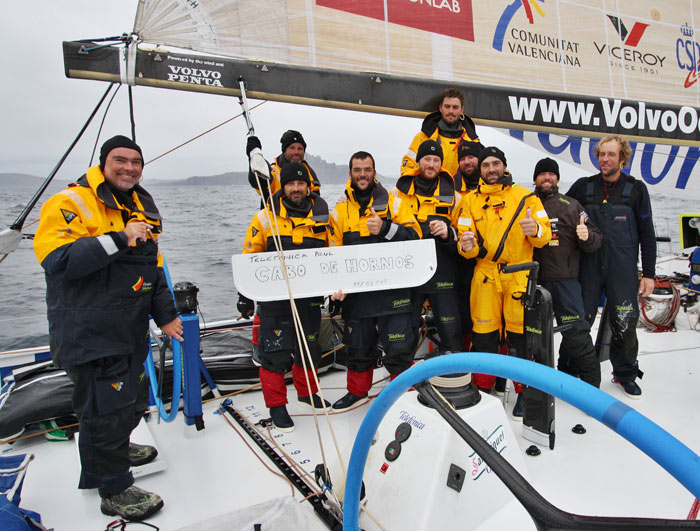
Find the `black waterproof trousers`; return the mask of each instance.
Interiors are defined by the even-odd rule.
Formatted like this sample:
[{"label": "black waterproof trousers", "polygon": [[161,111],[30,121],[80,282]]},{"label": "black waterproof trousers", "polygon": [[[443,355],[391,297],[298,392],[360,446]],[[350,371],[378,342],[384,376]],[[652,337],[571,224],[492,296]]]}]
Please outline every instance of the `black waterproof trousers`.
[{"label": "black waterproof trousers", "polygon": [[378,357],[377,346],[378,338],[384,351],[383,364],[390,374],[397,375],[410,367],[413,360],[413,352],[417,339],[412,312],[394,314],[352,319],[346,319],[343,342],[348,350],[348,354],[346,362],[348,370],[360,373],[370,370],[375,366]]},{"label": "black waterproof trousers", "polygon": [[116,494],[131,486],[134,481],[130,470],[129,447],[130,434],[138,424],[148,405],[148,393],[147,380],[144,367],[145,353],[103,358],[84,364],[66,368],[66,372],[75,385],[72,398],[75,413],[80,423],[79,434],[79,452],[82,466],[79,484],[80,489],[98,488],[101,496]]},{"label": "black waterproof trousers", "polygon": [[462,352],[466,350],[462,333],[462,325],[457,292],[453,289],[450,289],[435,293],[416,293],[414,296],[414,304],[416,316],[419,320],[422,306],[426,298],[428,299],[433,312],[436,327],[441,345],[442,350],[453,352]]},{"label": "black waterproof trousers", "polygon": [[557,367],[560,371],[579,377],[584,381],[596,387],[600,387],[601,375],[601,369],[590,333],[590,324],[584,319],[584,309],[581,286],[578,279],[543,280],[543,286],[551,293],[555,317],[559,325],[573,323],[573,327],[562,332],[562,336]]},{"label": "black waterproof trousers", "polygon": [[[262,367],[270,371],[283,374],[289,371],[294,363],[300,367],[304,366],[301,356],[301,352],[289,301],[260,302],[257,309],[260,316],[259,349],[262,361]],[[296,306],[313,362],[314,367],[318,367],[321,359],[321,348],[318,340],[321,320],[321,308],[322,298],[314,297],[295,300]]]}]

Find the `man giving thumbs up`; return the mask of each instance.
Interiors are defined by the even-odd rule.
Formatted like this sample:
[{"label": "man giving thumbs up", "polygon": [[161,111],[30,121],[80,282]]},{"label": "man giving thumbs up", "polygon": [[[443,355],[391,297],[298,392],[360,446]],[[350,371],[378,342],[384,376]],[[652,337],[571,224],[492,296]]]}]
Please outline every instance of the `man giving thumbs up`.
[{"label": "man giving thumbs up", "polygon": [[[463,196],[458,209],[459,215],[453,218],[459,232],[458,251],[466,258],[477,258],[471,287],[470,304],[473,323],[472,352],[498,352],[501,337],[505,335],[510,350],[520,356],[524,356],[524,340],[523,325],[524,309],[520,299],[526,288],[528,271],[506,274],[502,272],[502,265],[523,263],[532,261],[534,248],[546,245],[551,236],[549,219],[539,199],[522,187],[513,185],[513,179],[506,166],[506,157],[498,147],[487,147],[481,153],[479,159],[481,177],[477,190]],[[474,379],[479,389],[489,392],[495,380],[493,376],[474,374]],[[519,397],[513,416],[522,417],[522,401]],[[516,392],[520,392],[523,387],[516,385]]]},{"label": "man giving thumbs up", "polygon": [[599,387],[601,379],[601,369],[590,334],[590,324],[585,320],[581,286],[578,279],[581,252],[593,252],[601,246],[602,235],[599,229],[591,223],[586,212],[578,201],[558,192],[559,170],[557,162],[550,158],[544,158],[537,163],[533,177],[536,188],[535,192],[542,202],[551,222],[552,238],[547,246],[535,250],[534,257],[540,264],[539,281],[552,295],[554,313],[559,324],[574,323],[573,327],[563,332],[559,354],[558,369],[580,378],[590,384]]}]

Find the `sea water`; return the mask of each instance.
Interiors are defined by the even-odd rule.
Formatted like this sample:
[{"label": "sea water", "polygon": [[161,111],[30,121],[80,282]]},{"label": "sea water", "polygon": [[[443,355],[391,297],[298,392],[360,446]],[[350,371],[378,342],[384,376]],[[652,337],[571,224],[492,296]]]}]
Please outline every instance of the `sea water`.
[{"label": "sea water", "polygon": [[[164,219],[164,231],[159,241],[173,283],[188,281],[199,287],[199,314],[207,321],[239,317],[236,308],[237,294],[234,287],[231,266],[231,255],[240,253],[248,225],[260,206],[259,196],[247,185],[196,186],[168,185],[150,185],[143,183],[153,196]],[[34,255],[31,239],[26,239],[0,265],[0,351],[44,345],[48,344],[44,274]],[[652,194],[652,203],[658,235],[671,235],[674,253],[678,251],[678,214],[698,210],[678,199]],[[30,189],[3,190],[3,200],[0,206],[0,230],[11,225],[35,192]],[[323,185],[322,195],[332,208],[345,189],[343,185]],[[28,217],[22,232],[29,235],[35,233],[41,202]],[[669,254],[669,244],[660,243],[659,252]],[[568,191],[568,184],[562,184],[561,190]],[[522,186],[532,187],[531,183],[522,182]]]},{"label": "sea water", "polygon": [[[164,230],[158,241],[173,283],[187,281],[194,283],[198,288],[199,314],[207,321],[239,317],[236,307],[237,296],[232,277],[231,255],[241,253],[246,230],[254,214],[260,209],[260,198],[249,185],[198,186],[150,185],[144,181],[144,185],[153,196],[164,220]],[[39,346],[48,344],[48,326],[46,321],[45,286],[44,273],[34,254],[31,239],[25,239],[0,265],[0,351]],[[3,199],[0,209],[0,228],[4,229],[13,223],[35,191],[31,189],[2,190]],[[321,192],[331,208],[344,191],[344,185],[324,185]],[[32,236],[35,232],[42,202],[39,202],[27,219],[23,232]]]}]

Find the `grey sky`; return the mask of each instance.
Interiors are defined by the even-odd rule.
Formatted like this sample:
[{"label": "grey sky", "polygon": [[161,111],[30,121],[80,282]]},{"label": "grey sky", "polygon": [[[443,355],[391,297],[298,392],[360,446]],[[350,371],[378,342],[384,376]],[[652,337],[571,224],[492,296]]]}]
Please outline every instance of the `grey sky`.
[{"label": "grey sky", "polygon": [[[27,0],[5,3],[1,25],[5,46],[0,61],[4,79],[0,87],[0,100],[3,122],[0,145],[0,173],[16,172],[44,176],[49,173],[80,129],[108,85],[104,82],[67,79],[63,73],[62,41],[118,35],[132,30],[137,1],[119,0],[52,0]],[[401,158],[420,125],[421,120],[269,102],[252,112],[254,125],[268,159],[279,154],[281,133],[288,129],[299,129],[307,141],[308,151],[333,162],[345,163],[352,152],[361,149],[369,151],[375,156],[379,173],[393,177],[397,175]],[[134,86],[137,142],[141,145],[147,161],[241,112],[236,98]],[[144,175],[146,179],[184,178],[194,175],[209,175],[245,169],[247,163],[244,151],[246,131],[244,121],[239,118],[168,156],[147,166]],[[516,180],[529,182],[535,162],[545,155],[494,130],[479,126],[478,133],[486,145],[496,144],[504,150]],[[73,180],[86,171],[101,117],[100,113],[58,175],[61,180]],[[113,103],[98,144],[115,134],[129,134],[127,91],[123,86]]]}]

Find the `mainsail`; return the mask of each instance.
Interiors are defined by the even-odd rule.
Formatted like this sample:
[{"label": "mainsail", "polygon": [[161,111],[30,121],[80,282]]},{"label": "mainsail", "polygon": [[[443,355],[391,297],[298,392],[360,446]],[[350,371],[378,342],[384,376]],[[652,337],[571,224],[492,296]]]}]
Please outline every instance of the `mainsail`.
[{"label": "mainsail", "polygon": [[[454,0],[139,0],[130,54],[111,49],[91,51],[84,43],[63,43],[67,75],[178,89],[238,95],[238,75],[246,78],[250,97],[421,117],[437,107],[436,95],[447,86],[458,86],[468,95],[464,110],[479,124],[544,133],[594,137],[618,132],[637,142],[670,144],[683,147],[675,154],[693,162],[685,169],[692,172],[700,144],[700,87],[697,70],[700,59],[700,45],[696,40],[694,0],[668,0],[662,4],[645,0],[607,2],[597,0],[495,0],[489,2]],[[135,49],[137,43],[164,45],[213,55],[196,55],[186,52]]]}]

